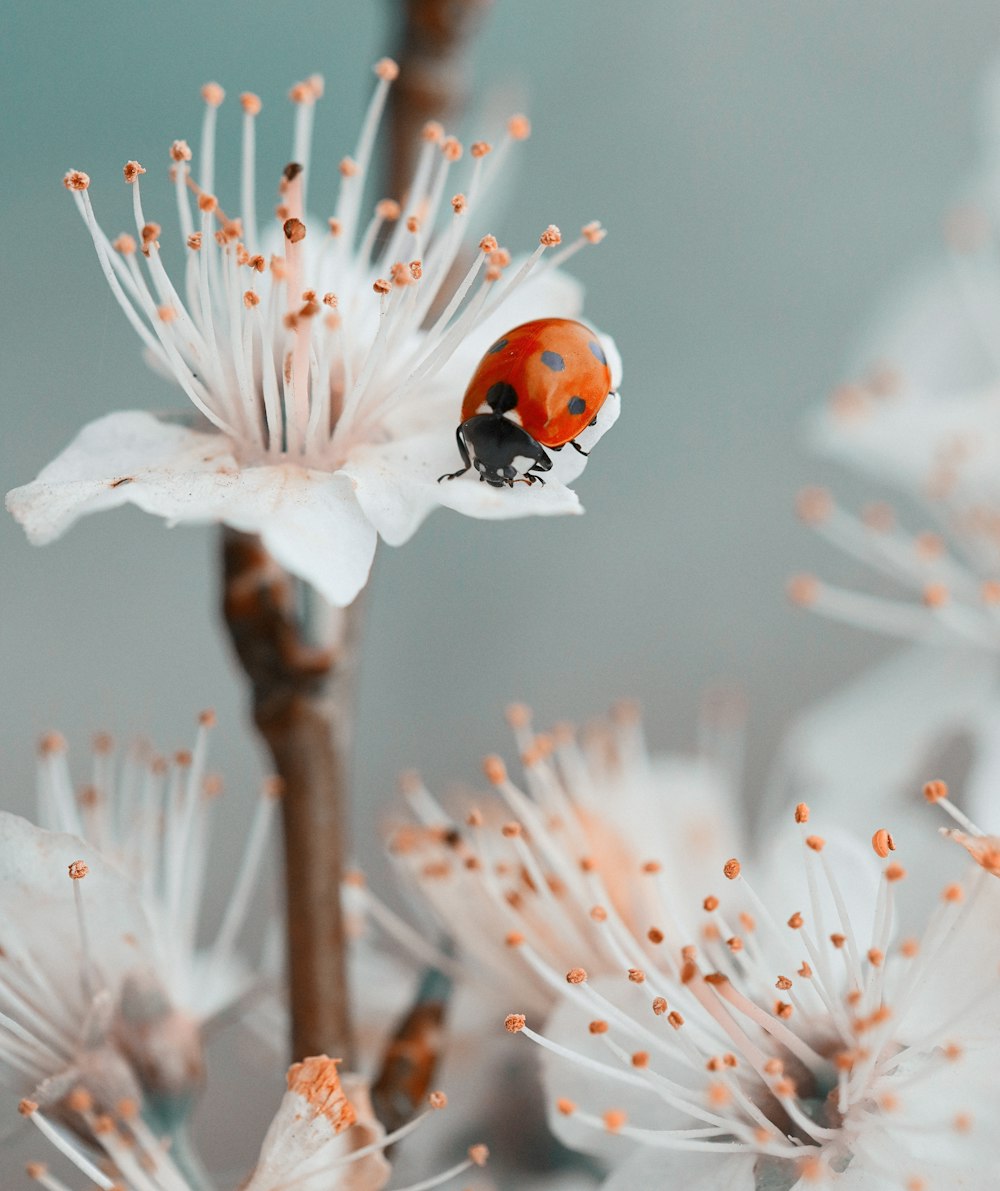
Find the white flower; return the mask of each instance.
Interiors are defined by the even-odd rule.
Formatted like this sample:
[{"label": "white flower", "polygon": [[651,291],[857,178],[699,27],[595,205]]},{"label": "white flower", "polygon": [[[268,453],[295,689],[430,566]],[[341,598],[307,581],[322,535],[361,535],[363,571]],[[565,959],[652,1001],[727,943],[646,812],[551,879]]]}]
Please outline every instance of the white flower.
[{"label": "white flower", "polygon": [[103,1107],[140,1094],[136,1075],[112,1043],[116,1005],[126,973],[154,968],[147,922],[131,883],[78,837],[47,832],[14,815],[0,812],[0,903],[4,908],[5,923],[0,960],[0,1068],[5,1082],[49,1105],[57,1106],[77,1083],[88,1087]]},{"label": "white flower", "polygon": [[[1000,701],[997,694],[997,656],[975,648],[928,644],[912,646],[872,666],[799,714],[783,737],[768,789],[766,811],[772,812],[798,798],[805,797],[826,822],[850,829],[869,818],[873,808],[893,825],[893,834],[914,868],[940,864],[940,849],[926,831],[926,810],[920,790],[929,776],[945,772],[961,790],[961,804],[978,822],[997,827],[997,792],[1000,779]],[[912,888],[902,912],[909,923],[921,920],[934,896],[933,889]],[[957,855],[953,863],[956,878],[960,873]]]},{"label": "white flower", "polygon": [[814,425],[814,445],[820,450],[900,486],[914,495],[939,497],[942,480],[960,490],[975,481],[976,471],[995,495],[996,487],[980,466],[997,446],[995,421],[1000,365],[996,331],[1000,324],[1000,271],[995,251],[1000,224],[1000,62],[996,62],[985,79],[980,125],[981,151],[970,177],[959,184],[957,201],[944,226],[944,251],[919,264],[888,299],[867,328],[854,371],[868,376],[859,383],[841,386]]},{"label": "white flower", "polygon": [[876,799],[889,808],[910,856],[927,848],[911,791],[957,741],[973,755],[962,803],[984,821],[996,823],[996,793],[1000,776],[1000,454],[1000,275],[995,252],[1000,204],[1000,73],[994,68],[987,87],[981,161],[963,192],[963,206],[947,221],[947,256],[919,269],[870,327],[855,370],[863,379],[839,387],[810,423],[810,443],[818,452],[893,487],[928,517],[921,533],[904,529],[892,506],[880,501],[854,513],[821,489],[809,489],[798,497],[800,518],[864,569],[860,584],[851,570],[847,585],[801,574],[790,582],[792,600],[835,619],[910,643],[909,647],[809,709],[796,721],[783,746],[776,786],[780,794],[802,791],[830,817],[847,824]]},{"label": "white flower", "polygon": [[[447,1102],[442,1092],[431,1093],[428,1109],[408,1125],[388,1136],[373,1114],[365,1082],[347,1075],[342,1088],[337,1061],[320,1055],[292,1065],[288,1071],[287,1090],[262,1143],[256,1165],[239,1191],[379,1191],[387,1185],[392,1171],[385,1153]],[[112,1165],[113,1176],[103,1172],[73,1138],[60,1129],[32,1101],[22,1101],[21,1110],[60,1151],[103,1191],[199,1191],[173,1162],[168,1151],[144,1123],[134,1103],[125,1100],[108,1112],[99,1112],[87,1091],[78,1088],[70,1097],[83,1129]],[[486,1146],[474,1145],[461,1163],[399,1191],[420,1191],[439,1186],[486,1162]],[[49,1191],[67,1191],[66,1184],[51,1175],[43,1163],[31,1163],[27,1172]]]},{"label": "white flower", "polygon": [[[165,986],[178,997],[185,985],[169,985],[171,953],[189,977],[195,972],[187,942],[171,948],[162,926],[185,935],[185,917],[177,915],[156,925],[170,891],[169,870],[150,862],[150,876],[168,878],[165,890],[140,898],[138,886],[78,835],[52,833],[8,813],[0,813],[0,900],[8,917],[0,962],[0,1075],[22,1092],[21,1110],[63,1154],[104,1191],[206,1191],[200,1177],[188,1184],[187,1160],[171,1160],[158,1131],[180,1137],[190,1098],[201,1080],[201,1022],[187,1006],[179,1008],[165,996]],[[320,1057],[294,1065],[288,1072],[288,1091],[265,1138],[247,1189],[260,1191],[375,1191],[389,1182],[388,1150],[446,1104],[444,1094],[435,1091],[425,1112],[388,1136],[375,1120],[364,1079],[346,1074],[341,1092],[336,1061]],[[131,788],[136,803],[115,801],[102,816],[102,824],[123,843],[130,834],[146,835],[159,810],[180,835],[173,846],[202,855],[206,837],[200,828],[189,829],[188,777],[204,760],[204,734],[193,757],[183,757],[172,781],[152,782],[158,767],[136,765],[142,791]],[[61,748],[50,739],[43,762],[43,799],[58,802],[68,790],[56,769]],[[486,1160],[486,1147],[474,1146],[459,1164],[416,1183],[410,1191],[442,1184]],[[64,1184],[43,1165],[33,1163],[28,1172],[50,1191],[64,1191]],[[103,741],[96,752],[98,783],[111,778]],[[111,1177],[93,1161],[93,1147],[104,1153],[115,1169]],[[83,814],[96,812],[94,785],[82,795]],[[202,956],[206,965],[229,958],[229,948]],[[199,880],[175,854],[182,880]],[[72,813],[67,805],[53,805],[56,817]],[[253,884],[252,861],[239,870]],[[193,787],[204,800],[204,784]]]},{"label": "white flower", "polygon": [[[455,435],[465,388],[482,353],[507,329],[535,317],[578,317],[582,304],[580,286],[553,266],[604,234],[596,223],[559,252],[559,229],[547,228],[533,254],[520,263],[486,234],[460,282],[454,283],[469,220],[493,184],[513,142],[527,135],[527,121],[515,117],[495,153],[485,141],[473,144],[465,193],[455,193],[454,168],[464,149],[436,125],[428,125],[405,210],[392,200],[379,201],[369,221],[360,210],[379,121],[396,65],[385,59],[374,68],[379,79],[353,158],[344,158],[334,216],[322,227],[306,217],[312,119],[323,83],[316,77],[292,89],[297,112],[293,162],[283,170],[274,235],[257,228],[253,131],[261,101],[245,93],[241,185],[217,194],[214,173],[215,118],[224,93],[215,83],[202,89],[207,104],[197,177],[187,142],[174,142],[171,153],[181,235],[188,247],[182,277],[172,281],[160,256],[161,227],[147,219],[139,192],[143,166],[129,161],[123,173],[131,189],[137,237],[122,234],[112,244],[96,222],[86,174],[72,170],[64,179],[92,235],[104,275],[156,368],[176,380],[202,419],[199,426],[138,411],[109,414],[88,425],[37,480],[8,494],[8,506],[35,543],[50,542],[83,514],[130,502],[173,523],[218,521],[259,535],[280,564],[315,585],[331,603],[346,605],[365,584],[379,535],[394,546],[405,542],[439,504],[485,519],[581,511],[568,485],[582,471],[583,455],[562,450],[545,485],[498,490],[473,478],[438,484],[438,477],[458,466]],[[588,450],[619,414],[616,393],[579,441]],[[602,339],[617,388],[621,368],[612,342]]]},{"label": "white flower", "polygon": [[[464,823],[447,813],[416,778],[407,777],[404,790],[421,826],[397,829],[392,842],[396,863],[415,884],[484,980],[474,986],[480,1007],[504,994],[507,1031],[532,1037],[555,1056],[544,1075],[556,1129],[564,1142],[618,1167],[608,1188],[801,1189],[836,1177],[845,1190],[966,1186],[951,1177],[956,1170],[984,1191],[1000,1173],[984,1124],[996,1108],[992,1074],[1000,1054],[996,891],[982,874],[967,887],[949,884],[919,944],[894,941],[899,864],[879,870],[850,837],[812,835],[804,803],[796,810],[806,865],[799,866],[783,833],[763,854],[752,886],[739,862],[733,755],[739,752],[732,716],[716,716],[705,759],[650,761],[631,707],[575,742],[569,730],[535,737],[522,707],[511,712],[524,766],[525,790],[515,787],[498,757],[485,762],[498,797],[474,800]],[[984,869],[1000,868],[1000,844],[966,824],[962,844],[977,852]],[[886,857],[897,842],[880,829],[872,843]],[[941,788],[932,782],[927,797],[944,805]],[[926,1147],[913,1131],[928,1124]]]},{"label": "white flower", "polygon": [[[424,966],[442,970],[455,982],[448,1009],[448,1037],[439,1070],[461,1094],[456,1112],[469,1132],[477,1120],[509,1120],[512,1099],[518,1104],[516,1138],[506,1144],[494,1135],[498,1186],[506,1187],[504,1164],[512,1150],[517,1159],[517,1186],[528,1185],[528,1164],[543,1169],[553,1161],[542,1111],[531,1111],[536,1082],[527,1057],[513,1061],[504,1036],[484,1035],[483,1024],[505,1011],[513,996],[534,1011],[543,1012],[555,999],[512,942],[522,937],[547,954],[569,955],[573,940],[585,939],[589,912],[601,901],[642,922],[642,909],[628,901],[629,881],[647,858],[650,827],[658,824],[673,843],[668,860],[676,880],[700,883],[710,875],[709,857],[737,846],[739,808],[736,788],[742,725],[732,700],[706,700],[698,755],[649,756],[634,706],[622,703],[608,721],[590,725],[578,736],[565,724],[546,735],[535,735],[527,707],[515,704],[507,713],[525,769],[523,789],[517,789],[498,757],[487,758],[484,767],[494,790],[439,802],[413,773],[401,781],[412,820],[391,830],[389,846],[393,862],[406,884],[406,901],[417,905],[418,929],[393,912],[357,877],[348,884],[348,905],[367,916],[375,936],[383,936]],[[594,970],[618,970],[614,953],[602,946],[586,959]],[[579,1165],[566,1175],[572,1187],[592,1186],[589,1173]],[[446,953],[440,944],[446,937],[455,947]],[[647,881],[664,879],[648,871]]]},{"label": "white flower", "polygon": [[259,986],[259,979],[236,948],[259,876],[277,789],[269,780],[251,820],[243,857],[220,924],[210,945],[202,938],[202,898],[211,852],[210,820],[219,780],[205,775],[207,749],[214,716],[203,713],[193,751],[177,753],[170,763],[147,746],[134,748],[118,765],[109,736],[95,738],[91,781],[77,795],[69,773],[64,741],[54,733],[43,738],[39,759],[39,814],[48,831],[12,815],[0,815],[0,900],[13,918],[0,959],[0,997],[5,1015],[0,1032],[0,1066],[14,1073],[23,1090],[47,1103],[59,1101],[68,1087],[79,1083],[95,1093],[94,1052],[118,1071],[122,1056],[130,1065],[129,1079],[141,1086],[148,1108],[169,1124],[184,1118],[203,1079],[203,1032],[208,1025],[237,1012]]},{"label": "white flower", "polygon": [[1000,73],[995,67],[987,85],[982,159],[946,229],[947,257],[908,283],[870,327],[857,369],[860,381],[839,386],[810,423],[810,444],[820,453],[891,485],[927,510],[933,522],[928,531],[912,535],[898,530],[891,508],[875,504],[856,517],[835,506],[826,493],[805,492],[799,506],[804,519],[853,556],[861,559],[900,593],[902,601],[876,601],[825,585],[797,584],[796,595],[820,610],[891,634],[935,640],[951,638],[994,650],[1000,648],[997,605],[1000,595],[1000,453],[1000,269],[995,255],[1000,214]]},{"label": "white flower", "polygon": [[[514,785],[500,757],[487,757],[483,767],[494,788],[494,795],[472,800],[462,820],[451,816],[414,775],[405,776],[402,789],[419,824],[399,827],[390,838],[390,850],[398,869],[417,890],[459,949],[469,974],[479,978],[477,995],[506,996],[515,991],[531,1007],[541,1009],[552,1002],[552,990],[525,959],[524,942],[559,966],[586,962],[592,971],[618,971],[621,956],[608,934],[592,933],[593,914],[644,929],[646,886],[676,891],[703,884],[719,851],[732,850],[740,836],[735,780],[722,755],[733,743],[732,725],[717,725],[718,740],[700,756],[649,757],[635,708],[623,703],[608,722],[592,725],[578,743],[572,730],[562,725],[550,735],[535,736],[527,709],[517,704],[509,713],[523,762],[525,790]],[[368,894],[372,917],[413,952],[454,972],[457,965],[433,954]],[[691,919],[673,897],[674,915],[664,929],[684,936]],[[654,859],[649,853],[650,841],[667,844]]]},{"label": "white flower", "polygon": [[[1000,886],[982,870],[964,883],[947,885],[920,938],[894,939],[897,889],[906,872],[891,858],[880,872],[849,841],[813,835],[807,806],[799,804],[802,860],[777,845],[750,878],[736,857],[719,864],[716,884],[705,891],[703,922],[682,948],[632,931],[610,915],[589,927],[621,952],[618,974],[596,979],[579,966],[564,972],[555,958],[528,945],[528,962],[561,998],[562,1006],[544,1027],[520,1011],[506,1017],[506,1030],[532,1039],[546,1051],[545,1077],[555,1128],[567,1143],[598,1154],[615,1167],[605,1190],[674,1188],[741,1191],[832,1186],[845,1191],[990,1190],[1000,1177],[992,1125],[998,1106],[995,1073],[1000,1054],[997,911]],[[647,903],[654,921],[670,921],[671,911],[650,888]],[[878,830],[871,841],[878,856],[888,858],[895,845],[889,831]]]}]

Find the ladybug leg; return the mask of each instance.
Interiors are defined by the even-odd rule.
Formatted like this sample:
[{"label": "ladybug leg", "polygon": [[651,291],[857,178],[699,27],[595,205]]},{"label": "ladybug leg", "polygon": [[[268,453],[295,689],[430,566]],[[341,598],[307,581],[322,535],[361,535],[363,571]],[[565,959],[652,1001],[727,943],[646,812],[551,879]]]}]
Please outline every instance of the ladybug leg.
[{"label": "ladybug leg", "polygon": [[575,439],[570,439],[569,443],[577,452],[585,457],[589,457],[590,452],[585,450],[579,446]]},{"label": "ladybug leg", "polygon": [[540,469],[546,471],[551,469],[551,461],[547,459],[542,460],[538,460],[530,466],[520,479],[530,486],[537,482],[544,486],[545,482],[541,475],[537,474],[536,469]]},{"label": "ladybug leg", "polygon": [[529,479],[530,483],[539,482],[544,486],[545,482],[537,472],[548,471],[552,469],[552,461],[544,449],[539,446],[537,448],[537,456],[535,460],[526,471],[525,476]]},{"label": "ladybug leg", "polygon": [[[459,451],[464,467],[458,471],[451,473],[445,473],[437,479],[439,483],[445,479],[452,480],[461,476],[471,468],[472,462],[465,440],[463,429],[463,425],[459,425],[456,431],[456,439]],[[480,480],[485,479],[481,473]]]}]

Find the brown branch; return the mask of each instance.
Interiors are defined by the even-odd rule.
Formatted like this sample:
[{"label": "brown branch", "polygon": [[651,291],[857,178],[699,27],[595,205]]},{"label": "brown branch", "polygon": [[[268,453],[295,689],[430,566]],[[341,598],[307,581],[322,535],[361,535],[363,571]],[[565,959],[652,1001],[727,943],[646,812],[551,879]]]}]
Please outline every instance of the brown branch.
[{"label": "brown branch", "polygon": [[[401,71],[391,93],[389,113],[389,149],[386,193],[403,199],[414,171],[424,123],[431,119],[453,124],[463,115],[469,92],[468,52],[474,35],[493,0],[400,0],[401,17],[397,57]],[[433,969],[427,973],[412,1008],[400,1023],[381,1060],[381,1066],[372,1089],[373,1101],[379,1118],[390,1132],[412,1118],[425,1100],[443,1049],[445,1015],[450,992],[449,981]]]},{"label": "brown branch", "polygon": [[308,641],[295,604],[301,586],[276,564],[256,537],[223,529],[223,616],[238,658],[251,683],[254,719],[284,784],[283,813],[287,928],[293,1060],[320,1053],[340,1057],[349,1063],[352,1057],[346,950],[340,895],[348,813],[348,756],[353,728],[354,692],[361,613],[359,601],[336,618],[322,643]]},{"label": "brown branch", "polygon": [[[308,638],[296,602],[306,589],[278,566],[255,537],[224,528],[222,613],[238,658],[251,686],[254,719],[284,782],[283,812],[287,927],[293,1059],[324,1053],[352,1060],[346,949],[340,895],[349,809],[348,766],[361,613],[358,601],[328,626],[323,641]],[[402,17],[399,39],[400,76],[392,92],[388,167],[389,194],[401,194],[411,175],[421,126],[429,119],[456,120],[467,100],[468,78],[465,62],[470,39],[492,0],[399,0]],[[426,1029],[438,1012],[425,1006],[415,1011],[413,1025]],[[384,1092],[389,1096],[393,1082],[389,1076]],[[388,1065],[398,1073],[402,1066],[394,1060]]]},{"label": "brown branch", "polygon": [[469,95],[468,48],[493,0],[398,0],[401,11],[398,58],[401,72],[390,96],[390,135],[386,193],[401,199],[413,173],[416,155],[421,143],[420,130],[429,119],[453,125],[463,114]]}]

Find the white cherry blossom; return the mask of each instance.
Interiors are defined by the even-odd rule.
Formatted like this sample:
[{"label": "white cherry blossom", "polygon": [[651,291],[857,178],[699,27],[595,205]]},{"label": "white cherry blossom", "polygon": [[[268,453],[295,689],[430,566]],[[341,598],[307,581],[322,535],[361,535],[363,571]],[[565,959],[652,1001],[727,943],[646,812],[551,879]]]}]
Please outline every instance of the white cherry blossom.
[{"label": "white cherry blossom", "polygon": [[[645,886],[675,890],[703,884],[718,851],[732,849],[742,837],[734,753],[739,735],[730,716],[705,716],[705,738],[700,755],[650,756],[635,706],[623,702],[606,722],[594,723],[579,737],[565,724],[548,734],[535,734],[527,709],[517,704],[508,711],[523,765],[523,789],[515,784],[499,756],[487,756],[483,767],[493,792],[465,799],[465,812],[446,809],[413,773],[403,777],[403,793],[417,822],[400,826],[389,838],[390,854],[407,884],[432,911],[444,934],[453,940],[479,997],[516,993],[540,1010],[552,1001],[551,989],[523,959],[523,941],[545,955],[567,961],[586,947],[586,960],[593,971],[617,970],[619,952],[589,928],[594,910],[639,927],[645,916]],[[367,890],[360,891],[374,922],[412,952],[460,977],[463,969],[409,929]],[[649,855],[649,839],[668,842],[655,859]],[[672,930],[683,931],[684,915],[679,906]]]},{"label": "white cherry blossom", "polygon": [[[242,177],[229,187],[215,177],[216,120],[225,93],[216,83],[202,89],[206,105],[199,160],[185,141],[175,141],[170,152],[184,267],[172,277],[160,250],[176,247],[145,211],[140,187],[145,168],[133,160],[124,167],[136,232],[110,239],[96,220],[89,176],[75,169],[64,180],[94,241],[105,278],[156,369],[176,381],[191,405],[191,417],[168,418],[137,410],[108,414],[89,424],[36,480],[8,494],[8,507],[36,544],[52,541],[84,514],[130,502],[173,523],[217,521],[260,536],[278,562],[313,585],[333,604],[348,604],[365,584],[378,539],[402,545],[438,505],[490,519],[582,511],[570,485],[586,463],[581,452],[562,450],[543,484],[498,490],[469,476],[439,484],[458,462],[455,440],[463,393],[481,355],[504,331],[536,317],[580,317],[582,288],[556,266],[605,233],[595,222],[567,246],[555,226],[545,228],[533,253],[518,261],[482,228],[477,249],[467,256],[468,226],[506,166],[511,148],[529,132],[526,119],[515,116],[495,150],[486,141],[472,144],[461,180],[463,146],[435,124],[428,124],[404,207],[384,199],[366,216],[362,206],[379,121],[397,66],[387,58],[376,65],[377,85],[353,156],[342,159],[334,213],[322,224],[308,215],[312,123],[323,80],[314,76],[291,90],[297,113],[292,162],[281,172],[276,220],[258,218],[254,131],[262,101],[244,93]],[[620,412],[615,392],[579,442],[588,452]],[[601,339],[617,389],[621,366],[612,341]]]},{"label": "white cherry blossom", "polygon": [[110,1079],[130,1093],[140,1087],[147,1107],[171,1127],[184,1120],[202,1083],[204,1031],[213,1024],[238,1015],[264,985],[240,950],[240,938],[258,881],[278,787],[269,780],[250,819],[244,853],[220,922],[209,943],[202,923],[203,895],[211,854],[210,820],[220,781],[205,772],[213,715],[203,712],[193,750],[178,752],[169,762],[147,745],[137,745],[119,761],[107,734],[95,737],[90,778],[78,793],[71,778],[64,740],[53,732],[44,737],[38,754],[39,828],[11,814],[0,815],[0,887],[9,918],[0,959],[0,997],[5,998],[0,1028],[0,1067],[24,1093],[55,1104],[77,1082],[93,1092]]},{"label": "white cherry blossom", "polygon": [[[542,1047],[553,1126],[566,1143],[601,1157],[613,1169],[605,1190],[727,1187],[730,1191],[837,1189],[841,1191],[989,1191],[1000,1177],[992,1125],[997,1109],[996,1064],[1000,1056],[997,930],[1000,890],[989,868],[999,854],[994,843],[977,845],[983,867],[962,883],[948,883],[920,934],[898,939],[896,903],[907,874],[895,857],[892,832],[876,829],[871,846],[885,864],[867,863],[852,840],[815,835],[804,803],[794,812],[802,837],[797,846],[779,842],[752,868],[734,856],[720,862],[715,884],[704,893],[702,922],[682,947],[625,929],[617,918],[595,919],[591,932],[605,935],[621,953],[618,973],[596,978],[580,965],[563,971],[557,958],[524,943],[528,961],[562,1000],[546,1023],[519,1009],[506,1017],[505,1029]],[[650,901],[650,911],[667,923],[672,907]]]},{"label": "white cherry blossom", "polygon": [[[554,1129],[564,1142],[612,1168],[607,1188],[727,1187],[737,1191],[807,1191],[812,1185],[887,1191],[969,1187],[985,1191],[1000,1174],[987,1125],[998,1107],[992,1073],[1000,1056],[1000,996],[997,992],[999,888],[988,874],[1000,871],[1000,842],[979,832],[932,781],[924,795],[959,818],[951,834],[985,869],[964,882],[932,883],[938,899],[916,935],[901,937],[898,889],[906,876],[893,833],[873,823],[872,847],[884,867],[846,832],[814,833],[803,802],[786,830],[764,832],[764,847],[742,844],[735,797],[739,734],[731,709],[710,721],[700,760],[650,759],[633,709],[627,706],[577,741],[567,728],[537,736],[523,707],[510,711],[524,770],[523,788],[515,785],[497,756],[484,763],[496,794],[464,797],[465,815],[451,813],[412,775],[403,788],[418,825],[399,827],[391,841],[396,863],[432,907],[480,982],[472,984],[481,1008],[505,995],[506,1030],[532,1039],[546,1051],[544,1080]],[[369,896],[373,917],[413,950],[432,947],[423,930],[419,944]]]},{"label": "white cherry blossom", "polygon": [[[900,511],[882,499],[860,508],[817,487],[801,493],[797,508],[803,521],[842,552],[820,576],[797,575],[788,586],[793,601],[825,616],[906,643],[899,653],[877,664],[799,716],[783,743],[774,785],[776,801],[802,790],[828,817],[847,824],[876,799],[891,812],[911,856],[928,848],[914,791],[952,745],[972,754],[961,805],[983,821],[996,826],[1000,765],[1000,481],[1000,263],[996,254],[1000,224],[1000,73],[995,66],[987,80],[982,110],[980,158],[947,222],[944,250],[917,267],[870,323],[852,369],[859,379],[839,386],[809,421],[809,444],[821,455],[851,468],[902,496]],[[848,582],[827,577],[839,565]]]}]

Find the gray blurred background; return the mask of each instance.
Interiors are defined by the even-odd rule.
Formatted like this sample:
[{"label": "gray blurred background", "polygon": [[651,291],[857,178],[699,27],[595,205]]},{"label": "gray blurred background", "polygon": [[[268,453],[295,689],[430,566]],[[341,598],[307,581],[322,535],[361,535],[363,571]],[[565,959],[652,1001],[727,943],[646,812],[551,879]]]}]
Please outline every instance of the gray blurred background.
[{"label": "gray blurred background", "polygon": [[[788,609],[782,587],[790,570],[831,570],[831,553],[794,522],[791,499],[800,484],[830,475],[801,451],[801,415],[837,381],[872,309],[919,254],[933,247],[954,184],[973,162],[981,75],[1000,44],[1000,14],[993,0],[788,0],[628,0],[498,0],[474,51],[480,90],[515,89],[535,124],[497,234],[513,247],[528,245],[550,219],[568,230],[599,217],[612,231],[602,247],[579,258],[592,320],[616,336],[624,358],[623,415],[579,483],[586,518],[485,524],[440,511],[404,549],[380,549],[372,582],[357,759],[356,853],[377,872],[376,825],[393,804],[395,772],[415,765],[433,786],[477,776],[480,755],[509,746],[501,708],[515,697],[533,704],[541,721],[594,714],[624,694],[644,701],[650,738],[661,747],[691,743],[700,691],[721,677],[745,689],[750,706],[749,805],[790,713],[857,671],[884,643]],[[199,137],[199,85],[208,79],[264,96],[257,161],[279,167],[288,158],[292,112],[284,97],[289,83],[317,70],[327,77],[315,144],[335,161],[352,148],[376,58],[392,47],[393,3],[338,0],[172,0],[171,4],[38,2],[5,7],[3,250],[3,423],[0,475],[4,489],[30,480],[87,420],[113,408],[176,406],[183,398],[140,365],[137,342],[102,280],[88,239],[59,180],[69,166],[86,169],[111,195],[127,156],[159,168],[171,139]],[[166,749],[187,744],[198,708],[215,706],[221,722],[213,763],[227,778],[219,868],[236,852],[241,800],[259,780],[260,752],[248,730],[244,694],[216,621],[216,534],[210,529],[174,529],[131,509],[89,518],[53,547],[32,549],[9,517],[0,518],[0,664],[4,693],[0,738],[4,806],[27,812],[33,801],[34,739],[52,725],[71,738],[82,780],[90,732],[149,733]],[[235,105],[226,105],[220,139],[236,150]]]}]

